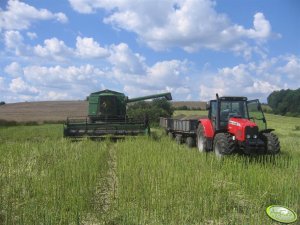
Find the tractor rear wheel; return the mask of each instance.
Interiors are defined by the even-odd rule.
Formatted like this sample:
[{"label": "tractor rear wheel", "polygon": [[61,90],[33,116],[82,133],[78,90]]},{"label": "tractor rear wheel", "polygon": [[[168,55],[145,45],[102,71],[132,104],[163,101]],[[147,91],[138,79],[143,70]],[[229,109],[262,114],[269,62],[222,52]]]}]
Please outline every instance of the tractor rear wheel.
[{"label": "tractor rear wheel", "polygon": [[194,138],[192,137],[187,137],[186,140],[186,145],[190,148],[194,147],[195,143]]},{"label": "tractor rear wheel", "polygon": [[271,155],[278,154],[280,151],[280,143],[277,136],[275,134],[271,133],[263,133],[263,139],[265,143],[266,147],[266,150],[267,154],[273,154]]},{"label": "tractor rear wheel", "polygon": [[216,133],[214,140],[213,149],[217,157],[222,157],[225,155],[229,155],[233,153],[235,151],[236,147],[231,135],[228,133],[218,133],[217,135]]},{"label": "tractor rear wheel", "polygon": [[202,152],[206,152],[208,151],[207,146],[207,140],[205,136],[204,137],[204,132],[203,127],[200,123],[199,126],[197,130],[197,139],[196,137],[197,142],[197,146],[199,151]]}]

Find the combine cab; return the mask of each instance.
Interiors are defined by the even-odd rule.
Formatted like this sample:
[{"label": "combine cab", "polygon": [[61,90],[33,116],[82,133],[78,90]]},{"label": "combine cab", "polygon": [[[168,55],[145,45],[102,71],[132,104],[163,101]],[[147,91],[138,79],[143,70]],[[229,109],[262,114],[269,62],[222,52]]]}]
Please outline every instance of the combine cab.
[{"label": "combine cab", "polygon": [[83,137],[97,138],[107,136],[109,135],[116,138],[128,135],[150,134],[150,129],[147,117],[142,121],[137,120],[133,118],[129,118],[127,115],[126,110],[127,103],[162,97],[164,97],[168,100],[172,100],[171,93],[165,93],[153,95],[130,99],[122,93],[109,90],[104,90],[90,94],[89,99],[88,117],[71,117],[67,119],[64,125],[64,137],[80,138]]}]

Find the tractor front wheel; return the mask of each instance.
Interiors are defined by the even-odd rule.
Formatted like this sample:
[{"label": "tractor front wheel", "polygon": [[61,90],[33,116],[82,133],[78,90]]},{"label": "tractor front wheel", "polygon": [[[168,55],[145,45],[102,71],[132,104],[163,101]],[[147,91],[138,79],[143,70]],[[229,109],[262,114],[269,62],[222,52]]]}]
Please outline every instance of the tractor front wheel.
[{"label": "tractor front wheel", "polygon": [[232,136],[228,133],[218,133],[217,135],[216,133],[214,140],[213,149],[217,157],[223,157],[224,155],[228,155],[232,154],[235,150],[235,143],[232,138]]},{"label": "tractor front wheel", "polygon": [[280,151],[280,143],[277,136],[275,134],[271,133],[264,133],[263,136],[264,141],[266,146],[266,150],[267,154],[272,154],[270,155],[278,154]]}]

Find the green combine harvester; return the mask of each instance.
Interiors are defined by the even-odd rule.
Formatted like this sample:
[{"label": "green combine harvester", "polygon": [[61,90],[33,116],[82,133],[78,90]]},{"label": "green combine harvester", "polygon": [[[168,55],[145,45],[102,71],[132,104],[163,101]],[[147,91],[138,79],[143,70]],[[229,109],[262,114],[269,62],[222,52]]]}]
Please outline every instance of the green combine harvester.
[{"label": "green combine harvester", "polygon": [[152,95],[130,99],[122,93],[106,89],[102,91],[91,93],[89,97],[88,117],[68,117],[64,125],[64,137],[77,138],[87,137],[94,138],[99,138],[109,136],[116,138],[128,135],[132,136],[142,134],[150,134],[150,128],[146,115],[143,121],[128,117],[126,111],[127,103],[135,102],[150,99],[164,97],[168,100],[172,100],[171,93],[165,93]]}]

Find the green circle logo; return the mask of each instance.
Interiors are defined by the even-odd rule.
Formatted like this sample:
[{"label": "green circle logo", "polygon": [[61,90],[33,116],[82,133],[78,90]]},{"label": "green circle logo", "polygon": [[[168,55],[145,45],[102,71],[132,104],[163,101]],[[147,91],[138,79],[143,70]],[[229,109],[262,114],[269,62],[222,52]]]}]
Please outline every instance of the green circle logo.
[{"label": "green circle logo", "polygon": [[266,210],[267,215],[274,220],[282,223],[286,223],[286,224],[295,222],[297,219],[297,214],[292,210],[286,207],[278,205],[270,205]]}]

